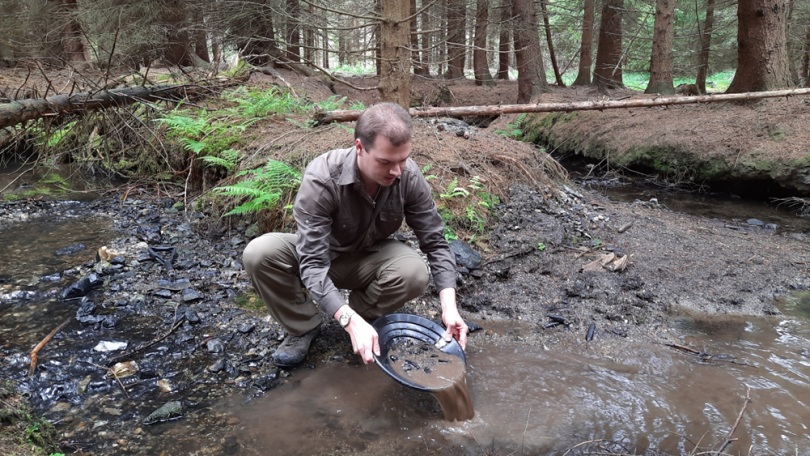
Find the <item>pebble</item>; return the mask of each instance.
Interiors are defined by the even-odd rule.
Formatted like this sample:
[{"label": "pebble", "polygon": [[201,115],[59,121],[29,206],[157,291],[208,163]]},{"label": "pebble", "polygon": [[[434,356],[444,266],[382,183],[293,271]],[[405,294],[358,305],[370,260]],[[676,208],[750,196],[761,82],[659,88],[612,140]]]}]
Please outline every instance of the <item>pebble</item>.
[{"label": "pebble", "polygon": [[210,353],[221,353],[225,352],[224,345],[220,339],[212,339],[207,342],[207,348]]}]

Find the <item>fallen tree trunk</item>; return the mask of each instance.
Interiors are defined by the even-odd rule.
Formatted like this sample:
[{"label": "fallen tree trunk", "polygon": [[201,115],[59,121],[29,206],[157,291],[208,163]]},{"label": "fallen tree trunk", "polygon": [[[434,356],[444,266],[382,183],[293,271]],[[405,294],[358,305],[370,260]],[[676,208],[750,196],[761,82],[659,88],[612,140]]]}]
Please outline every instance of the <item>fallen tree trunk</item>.
[{"label": "fallen tree trunk", "polygon": [[[410,108],[411,117],[450,117],[473,116],[496,116],[506,114],[550,112],[562,112],[613,109],[660,106],[729,101],[743,101],[802,95],[810,95],[810,89],[793,89],[787,90],[714,95],[661,97],[629,100],[601,100],[559,103],[545,103],[482,106],[448,107]],[[335,122],[345,122],[357,120],[363,110],[336,110],[317,113],[314,118],[317,124],[325,124]]]},{"label": "fallen tree trunk", "polygon": [[200,93],[211,88],[200,85],[193,85],[179,84],[172,85],[137,86],[89,93],[80,93],[69,95],[56,95],[43,99],[26,99],[0,104],[0,128],[16,125],[31,120],[49,117],[55,117],[71,113],[84,113],[109,107],[129,105],[139,101],[146,101],[153,102],[165,100],[178,101]]}]

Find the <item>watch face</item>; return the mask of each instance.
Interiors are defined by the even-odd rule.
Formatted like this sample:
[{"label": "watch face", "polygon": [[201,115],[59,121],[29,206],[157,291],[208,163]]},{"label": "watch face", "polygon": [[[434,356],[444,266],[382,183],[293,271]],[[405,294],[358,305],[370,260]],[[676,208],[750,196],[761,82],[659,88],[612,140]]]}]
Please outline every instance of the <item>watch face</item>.
[{"label": "watch face", "polygon": [[345,326],[348,324],[349,320],[349,314],[348,312],[344,312],[346,313],[342,314],[339,320],[341,326]]}]

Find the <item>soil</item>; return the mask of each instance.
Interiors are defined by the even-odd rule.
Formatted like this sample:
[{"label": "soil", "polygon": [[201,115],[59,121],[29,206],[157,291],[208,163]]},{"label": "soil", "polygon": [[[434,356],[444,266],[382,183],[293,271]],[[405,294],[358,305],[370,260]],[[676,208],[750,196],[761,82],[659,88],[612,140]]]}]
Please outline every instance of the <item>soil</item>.
[{"label": "soil", "polygon": [[[656,344],[677,342],[679,334],[671,322],[682,313],[758,315],[779,315],[774,300],[795,290],[810,288],[810,235],[784,232],[730,220],[704,219],[667,210],[655,202],[621,203],[563,182],[564,173],[531,145],[491,132],[511,120],[501,118],[484,130],[439,119],[416,123],[412,153],[419,166],[434,165],[430,172],[439,176],[431,185],[445,186],[456,175],[466,180],[480,175],[490,191],[502,197],[488,235],[476,247],[483,257],[483,267],[476,270],[460,269],[457,277],[459,305],[463,317],[484,327],[472,336],[496,341],[507,336],[535,350],[576,351],[589,344],[599,348],[597,356],[612,357],[618,352]],[[581,126],[629,148],[637,142],[675,140],[691,144],[696,153],[727,158],[738,155],[741,164],[752,151],[788,160],[798,159],[810,143],[810,131],[798,127],[806,113],[802,99],[765,101],[752,105],[706,105],[643,111],[617,111],[576,116]],[[351,145],[351,134],[345,126],[333,125],[304,132],[279,118],[265,121],[251,148],[253,164],[263,162],[269,155],[304,161],[329,149]],[[516,82],[501,82],[494,88],[474,86],[471,81],[448,83],[439,80],[417,79],[413,90],[430,101],[443,85],[451,87],[454,105],[512,103],[516,97]],[[321,336],[314,342],[307,363],[316,365],[339,356],[352,360],[350,339],[335,321],[327,318]],[[255,310],[238,319],[220,321],[205,332],[206,341],[221,334],[237,334],[236,325],[250,323],[279,329],[263,311]],[[418,298],[407,304],[401,311],[438,320],[440,309],[437,291],[432,285]],[[286,82],[313,99],[326,99],[334,93],[319,78],[304,79],[280,70]],[[607,269],[582,270],[605,252],[627,259],[626,267],[611,271]],[[206,234],[204,228],[217,222],[201,221],[195,229],[213,245],[226,248],[233,232],[224,230]],[[357,91],[336,83],[334,90],[352,102],[374,103],[377,91]],[[556,89],[542,101],[595,98],[590,89]],[[777,142],[785,147],[769,148],[768,125],[782,127],[790,141]],[[251,84],[276,84],[278,78],[254,73]],[[417,248],[419,243],[405,227],[396,237]],[[512,325],[533,328],[518,334],[492,329]],[[375,86],[375,78],[352,78],[353,85]],[[265,337],[262,342],[274,347],[280,338]],[[225,308],[236,307],[232,298],[218,302]],[[591,324],[595,327],[592,341],[585,341]],[[712,128],[687,134],[688,128]],[[282,222],[276,227],[289,230],[293,227]]]}]

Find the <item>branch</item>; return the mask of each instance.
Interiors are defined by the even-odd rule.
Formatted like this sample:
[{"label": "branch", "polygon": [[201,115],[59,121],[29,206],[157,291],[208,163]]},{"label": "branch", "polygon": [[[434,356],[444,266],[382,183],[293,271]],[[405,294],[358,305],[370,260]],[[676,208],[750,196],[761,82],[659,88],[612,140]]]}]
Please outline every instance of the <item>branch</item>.
[{"label": "branch", "polygon": [[330,12],[337,14],[361,19],[365,19],[375,21],[380,21],[384,19],[379,16],[367,16],[354,14],[343,11],[333,9],[323,6],[315,4],[307,0],[300,0],[305,4]]},{"label": "branch", "polygon": [[401,23],[409,21],[428,9],[429,8],[437,2],[439,0],[432,0],[428,5],[424,6],[413,14],[401,20],[395,22],[397,23]]},{"label": "branch", "polygon": [[[473,116],[495,116],[507,114],[548,112],[563,112],[648,107],[691,104],[726,101],[748,101],[769,98],[810,95],[810,89],[789,89],[785,90],[712,95],[660,97],[631,100],[602,100],[560,103],[547,103],[481,106],[447,107],[411,108],[410,115],[414,117],[450,117]],[[357,110],[334,110],[321,113],[316,115],[315,120],[320,124],[351,121],[357,120],[363,111]]]},{"label": "branch", "polygon": [[751,401],[750,394],[750,388],[748,386],[745,399],[744,404],[739,414],[724,443],[716,453],[722,453],[726,446],[733,441],[732,437],[737,427],[740,422],[744,412],[747,406]]},{"label": "branch", "polygon": [[72,320],[69,318],[64,321],[58,326],[41,341],[32,351],[30,355],[31,361],[29,371],[29,376],[33,375],[36,367],[37,361],[37,355],[40,350],[66,325]]}]

